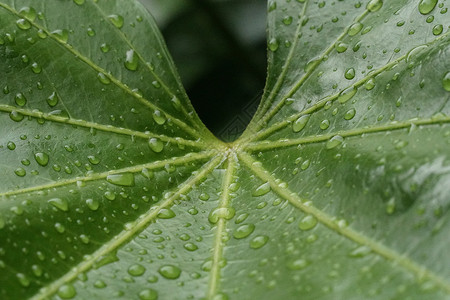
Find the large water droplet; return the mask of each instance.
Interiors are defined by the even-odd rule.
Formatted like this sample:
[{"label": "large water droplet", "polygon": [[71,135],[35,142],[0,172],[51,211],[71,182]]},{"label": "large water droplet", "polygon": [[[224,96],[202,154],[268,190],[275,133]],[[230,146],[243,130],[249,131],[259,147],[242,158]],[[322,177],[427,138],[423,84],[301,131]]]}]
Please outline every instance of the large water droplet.
[{"label": "large water droplet", "polygon": [[255,189],[255,191],[253,191],[252,196],[257,197],[267,194],[271,189],[270,183],[268,182],[266,182]]},{"label": "large water droplet", "polygon": [[162,125],[166,122],[166,118],[165,117],[161,112],[162,111],[156,110],[155,110],[153,114],[153,118],[156,123],[160,125]]},{"label": "large water droplet", "polygon": [[348,31],[348,35],[351,36],[353,36],[360,32],[362,30],[363,26],[361,23],[357,22],[357,23],[352,24],[349,29]]},{"label": "large water droplet", "polygon": [[346,79],[350,80],[354,78],[355,76],[355,70],[354,68],[350,68],[346,70],[344,76]]},{"label": "large water droplet", "polygon": [[429,14],[435,7],[438,1],[439,0],[421,0],[418,7],[420,13],[424,15]]},{"label": "large water droplet", "polygon": [[158,214],[158,218],[163,219],[170,219],[175,217],[176,215],[174,211],[168,208],[169,209],[161,209],[159,213]]},{"label": "large water droplet", "polygon": [[71,299],[75,297],[76,295],[76,291],[72,284],[64,284],[59,288],[57,293],[59,297],[60,297],[63,299]]},{"label": "large water droplet", "polygon": [[231,207],[218,207],[220,208],[216,208],[211,211],[208,217],[208,219],[212,224],[216,224],[219,220],[221,218],[228,220],[234,217],[235,213],[235,209]]},{"label": "large water droplet", "polygon": [[304,231],[310,230],[314,228],[316,225],[318,221],[317,220],[314,216],[310,215],[308,215],[301,219],[301,220],[299,223],[299,228]]},{"label": "large water droplet", "polygon": [[35,159],[38,164],[42,166],[46,166],[47,165],[49,161],[49,157],[48,154],[41,152],[37,152],[39,153],[35,153]]},{"label": "large water droplet", "polygon": [[299,117],[292,125],[292,129],[294,132],[298,132],[302,130],[306,125],[308,122],[310,118],[310,116],[311,115],[307,114]]},{"label": "large water droplet", "polygon": [[52,32],[51,32],[56,38],[64,43],[66,43],[68,40],[68,34],[69,34],[67,30],[65,29],[59,29]]},{"label": "large water droplet", "polygon": [[375,12],[379,10],[383,5],[383,4],[382,0],[371,0],[367,5],[367,10],[369,10],[371,12]]},{"label": "large water droplet", "polygon": [[442,80],[442,85],[445,90],[450,92],[450,71],[448,72],[444,75],[444,76]]},{"label": "large water droplet", "polygon": [[278,40],[276,38],[272,38],[269,42],[268,45],[269,50],[273,52],[277,51],[277,50],[279,46]]},{"label": "large water droplet", "polygon": [[124,64],[127,69],[131,71],[133,71],[137,70],[139,59],[139,58],[135,52],[134,50],[128,50],[126,53],[125,61]]},{"label": "large water droplet", "polygon": [[145,289],[141,291],[140,291],[138,295],[140,300],[156,300],[158,299],[158,295],[157,291],[156,291],[152,289]]},{"label": "large water droplet", "polygon": [[68,211],[69,210],[68,201],[65,199],[58,198],[54,198],[49,200],[48,199],[48,204],[49,203],[60,210],[64,211]]},{"label": "large water droplet", "polygon": [[31,28],[31,24],[28,20],[24,19],[18,19],[16,22],[16,24],[18,28],[23,30],[27,30]]},{"label": "large water droplet", "polygon": [[94,210],[92,211],[96,211],[99,207],[100,204],[98,200],[94,199],[87,199],[85,202],[89,209]]},{"label": "large water droplet", "polygon": [[123,173],[119,174],[116,174],[108,175],[106,179],[109,183],[120,186],[134,186],[135,184],[135,178],[133,173]]},{"label": "large water droplet", "polygon": [[58,94],[57,96],[56,92],[54,92],[47,98],[47,102],[50,107],[53,107],[57,105],[59,101]]},{"label": "large water droplet", "polygon": [[240,226],[234,231],[233,235],[236,239],[240,239],[244,238],[248,236],[254,231],[255,227],[255,225],[253,224],[244,224]]},{"label": "large water droplet", "polygon": [[35,20],[36,16],[36,10],[32,7],[22,7],[19,11],[19,15],[24,17],[29,20],[33,22]]},{"label": "large water droplet", "polygon": [[267,243],[269,239],[268,236],[262,235],[261,235],[252,239],[250,243],[250,248],[254,249],[258,249],[262,247]]},{"label": "large water droplet", "polygon": [[133,276],[140,276],[144,274],[146,270],[145,267],[140,264],[132,264],[128,269],[128,273]]},{"label": "large water droplet", "polygon": [[346,120],[350,120],[353,119],[356,113],[356,109],[354,108],[352,108],[346,112],[344,116],[345,121]]},{"label": "large water droplet", "polygon": [[158,138],[150,138],[148,143],[150,148],[155,152],[157,153],[161,152],[164,148],[164,143]]},{"label": "large water droplet", "polygon": [[23,94],[24,93],[17,93],[15,96],[15,103],[19,106],[23,107],[27,103],[27,99],[26,98]]},{"label": "large water droplet", "polygon": [[340,92],[340,93],[337,99],[340,103],[344,103],[351,99],[356,93],[357,92],[357,88],[353,86],[347,88]]},{"label": "large water droplet", "polygon": [[164,265],[158,269],[158,271],[161,275],[167,279],[176,279],[180,277],[182,271],[181,270],[181,269],[173,265]]},{"label": "large water droplet", "polygon": [[123,17],[119,15],[113,14],[114,15],[109,15],[108,18],[113,24],[115,27],[119,28],[119,29],[123,27],[124,22],[124,18]]},{"label": "large water droplet", "polygon": [[343,143],[344,139],[342,136],[338,135],[337,135],[335,136],[334,136],[327,142],[326,147],[327,149],[331,149],[335,148]]},{"label": "large water droplet", "polygon": [[27,174],[26,173],[25,169],[24,169],[20,167],[18,168],[14,171],[16,175],[20,177],[23,177]]}]

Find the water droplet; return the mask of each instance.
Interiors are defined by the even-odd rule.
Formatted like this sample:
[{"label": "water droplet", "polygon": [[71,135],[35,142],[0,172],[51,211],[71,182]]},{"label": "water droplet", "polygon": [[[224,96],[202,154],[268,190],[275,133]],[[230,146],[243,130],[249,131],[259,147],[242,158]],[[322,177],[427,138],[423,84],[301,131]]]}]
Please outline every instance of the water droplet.
[{"label": "water droplet", "polygon": [[359,33],[363,27],[364,26],[360,23],[358,22],[353,24],[352,24],[349,29],[348,31],[348,35],[351,36],[353,36]]},{"label": "water droplet", "polygon": [[144,274],[146,270],[145,267],[140,264],[132,264],[128,269],[128,273],[133,276],[140,276]]},{"label": "water droplet", "polygon": [[312,215],[308,215],[301,219],[301,220],[298,225],[301,230],[305,231],[313,229],[317,224],[318,223],[317,219],[313,216]]},{"label": "water droplet", "polygon": [[269,238],[269,237],[264,235],[260,235],[252,239],[250,243],[250,248],[254,249],[258,249],[262,247],[268,242]]},{"label": "water droplet", "polygon": [[90,37],[95,36],[96,32],[95,34],[95,30],[90,27],[87,29],[87,33],[89,37],[90,35]]},{"label": "water droplet", "polygon": [[72,1],[78,5],[83,5],[85,2],[85,0],[74,0]]},{"label": "water droplet", "polygon": [[208,193],[204,192],[199,195],[199,199],[203,201],[206,201],[210,199],[210,195]]},{"label": "water droplet", "polygon": [[340,103],[344,103],[351,99],[356,93],[357,92],[357,88],[354,86],[350,86],[352,87],[349,87],[340,92],[340,93],[337,99]]},{"label": "water droplet", "polygon": [[76,295],[76,291],[72,284],[64,284],[59,288],[57,293],[59,297],[60,297],[63,299],[71,299],[75,297]]},{"label": "water droplet", "polygon": [[37,277],[40,277],[43,273],[43,272],[42,268],[38,265],[32,265],[31,269],[32,269],[33,274]]},{"label": "water droplet", "polygon": [[57,92],[53,92],[47,99],[47,102],[50,107],[53,107],[57,105],[59,101],[59,98],[57,94],[55,93]]},{"label": "water droplet", "polygon": [[417,56],[429,47],[426,45],[420,45],[416,47],[409,51],[406,58],[406,62],[410,62],[413,58]]},{"label": "water droplet", "polygon": [[352,257],[358,258],[363,257],[367,255],[371,252],[371,248],[367,246],[363,245],[365,246],[361,246],[353,250],[349,253],[349,256]]},{"label": "water droplet", "polygon": [[10,141],[10,142],[7,143],[7,148],[10,150],[14,150],[16,149],[16,145],[15,143]]},{"label": "water droplet", "polygon": [[98,165],[100,163],[100,159],[97,157],[93,155],[89,155],[91,156],[88,156],[88,160],[91,164],[96,165]]},{"label": "water droplet", "polygon": [[189,251],[194,251],[198,249],[198,246],[193,243],[189,242],[189,243],[184,244],[184,248]]},{"label": "water droplet", "polygon": [[162,111],[156,110],[155,110],[153,114],[153,118],[156,123],[160,125],[163,125],[166,121],[166,117],[160,112]]},{"label": "water droplet", "polygon": [[301,270],[308,266],[308,262],[304,259],[298,259],[291,262],[287,265],[289,269],[294,270]]},{"label": "water droplet", "polygon": [[65,231],[65,226],[60,223],[56,222],[54,226],[56,230],[60,233],[64,233]]},{"label": "water droplet", "polygon": [[28,20],[24,19],[18,19],[16,22],[16,24],[18,28],[23,30],[27,30],[31,28],[31,24]]},{"label": "water droplet", "polygon": [[267,194],[271,189],[270,183],[268,182],[266,182],[255,189],[255,191],[253,191],[252,196],[257,197]]},{"label": "water droplet", "polygon": [[110,48],[110,46],[108,44],[104,43],[102,44],[101,44],[100,48],[103,53],[105,53],[109,52]]},{"label": "water droplet", "polygon": [[21,168],[18,168],[14,171],[16,175],[20,177],[23,177],[27,174],[26,173],[25,169],[24,169],[20,167]]},{"label": "water droplet", "polygon": [[311,115],[307,114],[299,117],[292,125],[292,129],[294,132],[298,132],[302,130],[306,125],[308,122],[310,118],[310,116]]},{"label": "water droplet", "polygon": [[445,90],[450,92],[450,71],[448,72],[444,75],[444,76],[442,80],[442,85]]},{"label": "water droplet", "polygon": [[134,186],[135,184],[135,178],[133,173],[122,173],[120,174],[116,174],[108,175],[106,179],[109,183],[120,186]]},{"label": "water droplet", "polygon": [[85,202],[86,204],[89,208],[90,209],[94,211],[96,211],[99,207],[100,204],[98,200],[94,199],[87,199]]},{"label": "water droplet", "polygon": [[145,289],[138,293],[138,295],[140,300],[156,300],[158,299],[158,295],[157,291],[156,291],[152,289]]},{"label": "water droplet", "polygon": [[163,219],[170,219],[175,217],[176,215],[174,211],[170,209],[161,209],[159,213],[158,214],[158,218]]},{"label": "water droplet", "polygon": [[434,36],[440,35],[443,31],[443,25],[441,24],[436,25],[434,26],[432,31]]},{"label": "water droplet", "polygon": [[268,46],[269,50],[273,52],[277,51],[278,47],[279,49],[279,44],[277,39],[275,38],[273,38],[269,41]]},{"label": "water droplet", "polygon": [[152,81],[152,85],[157,89],[161,88],[161,83],[159,81],[155,80],[156,81]]},{"label": "water droplet", "polygon": [[48,199],[48,204],[49,203],[60,210],[63,211],[67,212],[69,210],[68,201],[65,199],[58,198],[54,198],[49,200]]},{"label": "water droplet", "polygon": [[19,106],[23,107],[27,103],[27,99],[26,98],[23,94],[24,93],[17,93],[15,96],[15,103]]},{"label": "water droplet", "polygon": [[181,269],[173,265],[164,265],[158,269],[158,271],[161,275],[167,279],[176,279],[180,277],[182,271],[181,270]]},{"label": "water droplet", "polygon": [[28,287],[30,285],[30,281],[25,274],[19,273],[17,273],[16,276],[19,281],[20,284],[24,287]]},{"label": "water droplet", "polygon": [[350,68],[346,70],[344,75],[346,79],[350,80],[354,78],[355,76],[355,70],[354,68]]},{"label": "water droplet", "polygon": [[372,78],[370,78],[365,84],[364,86],[366,90],[372,90],[375,86],[375,80]]},{"label": "water droplet", "polygon": [[38,164],[42,166],[46,166],[47,165],[49,161],[49,157],[48,154],[41,152],[37,152],[39,153],[35,153],[35,159]]},{"label": "water droplet", "polygon": [[56,38],[64,43],[66,43],[68,40],[68,34],[69,34],[67,30],[65,29],[59,29],[52,32],[51,32]]},{"label": "water droplet", "polygon": [[349,120],[353,119],[356,113],[356,109],[354,108],[353,108],[349,110],[345,113],[344,118],[345,120]]},{"label": "water droplet", "polygon": [[248,236],[254,231],[255,227],[255,225],[253,224],[244,224],[240,226],[234,231],[233,235],[236,239],[240,239],[244,238]]},{"label": "water droplet", "polygon": [[334,136],[327,142],[326,147],[327,149],[331,149],[335,148],[343,143],[344,139],[342,136],[338,135],[337,135],[335,136]]},{"label": "water droplet", "polygon": [[162,151],[164,147],[164,143],[158,138],[150,138],[148,143],[150,148],[155,152],[158,153]]},{"label": "water droplet", "polygon": [[228,220],[234,217],[235,213],[235,209],[231,207],[220,207],[212,210],[209,214],[208,219],[212,224],[216,224],[219,220],[221,218]]},{"label": "water droplet", "polygon": [[110,84],[111,80],[109,78],[106,74],[99,72],[101,73],[98,73],[97,77],[101,83],[105,84],[106,85]]},{"label": "water droplet", "polygon": [[323,130],[327,129],[330,125],[330,123],[328,119],[323,120],[320,124],[320,128]]},{"label": "water droplet", "polygon": [[285,25],[289,25],[291,24],[293,20],[292,16],[285,16],[282,21]]},{"label": "water droplet", "polygon": [[335,44],[335,48],[338,53],[342,53],[346,51],[348,48],[348,44],[347,44],[343,42],[339,42]]},{"label": "water droplet", "polygon": [[113,24],[115,27],[119,28],[119,29],[123,27],[124,22],[124,18],[123,17],[119,15],[113,14],[114,15],[109,15],[108,18]]},{"label": "water droplet", "polygon": [[424,15],[429,14],[435,7],[438,1],[439,0],[421,0],[418,7],[420,13]]},{"label": "water droplet", "polygon": [[386,204],[386,213],[390,215],[394,213],[395,211],[396,206],[395,199],[396,198],[391,198]]},{"label": "water droplet", "polygon": [[375,12],[379,10],[383,5],[383,1],[381,0],[371,0],[367,5],[367,10],[369,10],[371,12]]},{"label": "water droplet", "polygon": [[126,56],[124,64],[127,69],[131,71],[133,71],[137,70],[139,59],[139,58],[135,52],[134,50],[129,50],[126,52]]},{"label": "water droplet", "polygon": [[35,20],[36,16],[36,10],[32,7],[22,7],[19,11],[19,15],[24,17],[29,20],[33,22]]}]

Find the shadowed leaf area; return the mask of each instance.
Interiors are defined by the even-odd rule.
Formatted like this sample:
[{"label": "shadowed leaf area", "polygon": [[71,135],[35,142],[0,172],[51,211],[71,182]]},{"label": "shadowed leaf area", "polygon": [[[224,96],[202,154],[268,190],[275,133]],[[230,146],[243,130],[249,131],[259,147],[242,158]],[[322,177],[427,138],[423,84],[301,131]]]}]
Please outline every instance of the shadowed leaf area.
[{"label": "shadowed leaf area", "polygon": [[[450,228],[450,158],[448,149],[450,142],[450,48],[448,0],[351,1],[272,0],[267,2],[267,78],[261,103],[243,134],[231,144],[220,141],[205,127],[192,107],[162,37],[147,9],[137,1],[101,0],[0,0],[0,153],[1,157],[0,206],[0,299],[404,299],[448,299],[450,295],[450,275],[448,247]],[[212,102],[219,89],[207,92]],[[222,84],[233,91],[233,83]]]}]

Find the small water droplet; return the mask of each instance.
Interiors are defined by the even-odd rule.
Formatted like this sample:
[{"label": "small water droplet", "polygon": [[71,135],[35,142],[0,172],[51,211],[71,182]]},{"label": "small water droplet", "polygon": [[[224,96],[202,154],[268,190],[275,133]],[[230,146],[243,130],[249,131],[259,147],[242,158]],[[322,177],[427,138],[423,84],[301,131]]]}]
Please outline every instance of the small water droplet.
[{"label": "small water droplet", "polygon": [[148,143],[151,150],[152,150],[157,153],[161,152],[164,148],[164,143],[158,138],[150,138]]},{"label": "small water droplet", "polygon": [[64,43],[67,43],[69,35],[68,31],[65,29],[59,29],[52,32],[51,32],[53,36],[57,37],[56,38]]},{"label": "small water droplet", "polygon": [[36,10],[32,7],[22,7],[19,11],[19,15],[26,18],[27,19],[33,22],[36,18]]},{"label": "small water droplet", "polygon": [[135,184],[135,178],[133,173],[122,173],[120,174],[116,174],[108,175],[106,179],[109,183],[120,186],[134,186]]},{"label": "small water droplet", "polygon": [[26,19],[18,19],[16,22],[17,27],[22,30],[27,30],[31,28],[31,23]]},{"label": "small water droplet", "polygon": [[252,196],[257,197],[267,194],[271,189],[270,183],[268,182],[265,183],[259,186],[253,191]]},{"label": "small water droplet", "polygon": [[240,226],[234,231],[233,236],[237,239],[242,239],[248,236],[254,231],[255,227],[255,225],[253,224],[244,224]]},{"label": "small water droplet", "polygon": [[337,135],[335,136],[334,136],[327,142],[326,147],[327,149],[331,149],[335,148],[343,143],[344,139],[342,136],[338,135]]},{"label": "small water droplet", "polygon": [[317,219],[313,216],[312,215],[308,215],[301,219],[301,220],[298,225],[301,230],[305,231],[313,229],[317,224],[318,223]]},{"label": "small water droplet", "polygon": [[7,144],[7,148],[10,150],[15,150],[16,148],[16,144],[13,142],[9,141]]},{"label": "small water droplet", "polygon": [[48,204],[49,203],[60,210],[63,211],[67,212],[69,210],[68,201],[65,199],[58,198],[54,198],[49,200],[48,199]]},{"label": "small water droplet", "polygon": [[338,53],[342,53],[346,51],[348,48],[348,44],[347,44],[343,42],[339,42],[335,44],[335,48]]},{"label": "small water droplet", "polygon": [[198,246],[193,243],[189,242],[189,243],[184,244],[184,248],[189,251],[194,251],[198,249]]},{"label": "small water droplet", "polygon": [[72,1],[78,5],[83,5],[85,2],[85,0],[74,0]]},{"label": "small water droplet", "polygon": [[164,265],[158,269],[158,271],[161,275],[167,279],[176,279],[180,277],[182,271],[181,270],[181,269],[173,265]]},{"label": "small water droplet", "polygon": [[15,103],[19,106],[23,107],[27,103],[27,99],[26,98],[23,94],[24,93],[17,93],[15,96]]},{"label": "small water droplet", "polygon": [[133,71],[137,70],[138,66],[139,58],[135,52],[134,50],[128,50],[126,53],[126,55],[124,64],[125,66],[128,70]]},{"label": "small water droplet", "polygon": [[20,177],[23,177],[27,174],[26,173],[25,169],[24,169],[20,167],[18,168],[14,171],[16,175]]},{"label": "small water droplet", "polygon": [[37,277],[40,277],[43,273],[43,272],[42,268],[38,265],[32,265],[31,269],[32,269],[33,274]]},{"label": "small water droplet", "polygon": [[103,53],[105,53],[109,52],[110,48],[110,46],[108,44],[104,43],[102,44],[101,44],[100,48]]},{"label": "small water droplet", "polygon": [[124,18],[123,17],[119,15],[113,14],[114,15],[109,15],[108,18],[115,27],[119,28],[119,29],[123,27],[124,22]]},{"label": "small water droplet", "polygon": [[264,246],[268,242],[269,238],[270,237],[263,235],[261,235],[254,238],[250,241],[250,248],[254,249],[258,249]]},{"label": "small water droplet", "polygon": [[357,88],[354,86],[350,86],[352,87],[349,87],[340,92],[340,93],[337,99],[340,103],[344,103],[351,99],[356,93],[357,92]]},{"label": "small water droplet", "polygon": [[153,114],[153,118],[155,122],[159,125],[163,125],[166,121],[166,117],[160,112],[162,111],[156,110],[155,110]]},{"label": "small water droplet", "polygon": [[25,274],[21,273],[17,273],[16,276],[19,281],[20,284],[24,287],[28,287],[30,285],[30,281]]},{"label": "small water droplet", "polygon": [[132,264],[128,269],[128,273],[133,276],[140,276],[144,274],[146,270],[145,267],[140,264]]},{"label": "small water droplet", "polygon": [[275,38],[273,38],[269,41],[268,46],[269,50],[273,52],[277,51],[277,50],[279,47],[279,43],[277,39]]},{"label": "small water droplet", "polygon": [[289,263],[288,263],[287,267],[292,270],[301,270],[307,267],[308,263],[305,259],[299,259],[292,261]]},{"label": "small water droplet", "polygon": [[320,124],[320,129],[324,130],[328,128],[330,125],[330,121],[327,119],[323,120]]},{"label": "small water droplet", "polygon": [[110,84],[110,82],[111,82],[109,78],[106,74],[99,72],[101,73],[98,73],[97,77],[101,83],[105,84],[106,85]]},{"label": "small water droplet", "polygon": [[355,69],[353,68],[348,68],[345,72],[344,77],[349,80],[353,79],[355,76]]},{"label": "small water droplet", "polygon": [[175,217],[176,215],[174,211],[168,208],[169,209],[161,209],[159,213],[158,214],[158,218],[163,219],[170,219]]},{"label": "small water droplet", "polygon": [[35,153],[35,159],[38,164],[42,166],[46,166],[48,164],[49,160],[49,155],[45,153],[41,152],[37,152],[39,153]]},{"label": "small water droplet", "polygon": [[157,291],[156,291],[152,289],[145,289],[141,291],[140,291],[138,295],[140,300],[156,300],[158,299],[158,295]]},{"label": "small water droplet", "polygon": [[88,156],[88,160],[91,164],[96,165],[98,165],[100,162],[100,158],[97,157],[93,155],[89,155],[91,156]]},{"label": "small water droplet", "polygon": [[349,120],[353,119],[356,113],[356,109],[354,108],[353,108],[349,110],[345,113],[344,118],[345,120]]},{"label": "small water droplet", "polygon": [[100,204],[98,200],[94,199],[87,199],[85,202],[89,209],[94,210],[92,211],[96,211],[99,207]]},{"label": "small water droplet", "polygon": [[364,86],[366,90],[372,90],[375,86],[375,80],[372,78],[370,78],[365,84]]},{"label": "small water droplet", "polygon": [[58,222],[54,224],[54,226],[57,231],[57,232],[62,233],[66,232],[65,231],[65,226]]},{"label": "small water droplet", "polygon": [[351,251],[349,254],[350,257],[359,258],[363,257],[367,255],[371,252],[371,248],[367,246],[363,245]]},{"label": "small water droplet", "polygon": [[228,220],[234,217],[235,213],[235,212],[234,208],[230,207],[220,207],[214,209],[209,213],[208,218],[209,222],[213,223],[211,224],[216,224],[219,220],[221,218]]},{"label": "small water droplet", "polygon": [[349,29],[348,31],[348,35],[351,36],[353,36],[357,34],[362,30],[363,26],[364,25],[358,22],[353,24],[352,24]]},{"label": "small water droplet", "polygon": [[420,13],[424,15],[429,14],[435,7],[438,1],[439,0],[421,0],[418,7]]},{"label": "small water droplet", "polygon": [[444,75],[444,76],[442,80],[442,85],[445,90],[450,92],[450,71],[448,72]]},{"label": "small water droplet", "polygon": [[310,118],[310,116],[311,115],[307,114],[299,117],[292,125],[292,130],[295,132],[299,132],[305,127],[308,122]]},{"label": "small water droplet", "polygon": [[76,291],[72,284],[64,284],[59,288],[57,293],[59,297],[60,297],[63,299],[71,299],[75,297],[76,295]]},{"label": "small water droplet", "polygon": [[53,107],[57,105],[59,101],[59,98],[57,94],[55,93],[57,92],[53,92],[47,99],[47,102],[50,107]]}]

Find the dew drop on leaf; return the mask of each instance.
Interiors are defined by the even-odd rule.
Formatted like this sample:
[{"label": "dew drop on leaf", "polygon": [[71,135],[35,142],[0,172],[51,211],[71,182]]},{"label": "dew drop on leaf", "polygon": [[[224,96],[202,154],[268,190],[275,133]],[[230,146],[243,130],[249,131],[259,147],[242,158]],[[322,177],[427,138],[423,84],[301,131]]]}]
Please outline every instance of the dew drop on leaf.
[{"label": "dew drop on leaf", "polygon": [[119,174],[114,174],[108,175],[106,179],[109,183],[120,186],[134,186],[135,184],[135,178],[133,173],[123,173]]},{"label": "dew drop on leaf", "polygon": [[148,142],[150,149],[157,153],[161,152],[164,148],[164,144],[163,143],[159,138],[150,138]]},{"label": "dew drop on leaf", "polygon": [[310,118],[310,116],[311,115],[307,114],[299,117],[292,125],[292,130],[295,132],[299,132],[305,127],[308,122]]},{"label": "dew drop on leaf", "polygon": [[355,70],[354,68],[350,68],[346,70],[344,75],[346,79],[350,80],[354,78],[355,76]]},{"label": "dew drop on leaf", "polygon": [[175,217],[176,215],[174,211],[170,209],[161,209],[159,213],[158,214],[158,218],[163,219],[170,219]]},{"label": "dew drop on leaf", "polygon": [[357,88],[353,86],[350,87],[345,89],[341,92],[340,93],[337,99],[340,103],[344,103],[351,99],[356,93],[357,92]]},{"label": "dew drop on leaf", "polygon": [[156,110],[155,110],[153,114],[153,118],[155,122],[159,125],[163,125],[166,121],[166,120],[165,116],[160,112],[162,111]]},{"label": "dew drop on leaf", "polygon": [[279,44],[277,39],[275,38],[273,38],[269,41],[268,46],[269,50],[273,52],[277,51],[278,47],[279,49]]},{"label": "dew drop on leaf", "polygon": [[334,136],[326,143],[326,148],[328,149],[332,149],[337,147],[343,143],[344,139],[342,136],[338,135]]},{"label": "dew drop on leaf", "polygon": [[30,285],[30,281],[26,275],[22,273],[17,273],[16,276],[19,281],[20,284],[24,287],[28,287]]},{"label": "dew drop on leaf", "polygon": [[159,268],[158,271],[161,275],[167,279],[176,279],[180,277],[182,271],[181,270],[181,269],[176,266],[172,265],[164,265]]},{"label": "dew drop on leaf", "polygon": [[308,266],[308,262],[304,259],[299,259],[292,261],[289,263],[288,263],[287,267],[292,270],[301,270]]},{"label": "dew drop on leaf", "polygon": [[59,29],[52,32],[51,32],[56,38],[64,43],[66,43],[68,40],[68,34],[69,34],[67,30],[65,29]]},{"label": "dew drop on leaf", "polygon": [[119,29],[123,27],[124,22],[124,18],[123,17],[119,15],[113,14],[114,15],[109,15],[108,18],[115,27],[119,28]]},{"label": "dew drop on leaf", "polygon": [[345,113],[344,118],[345,120],[349,120],[353,119],[356,113],[356,110],[353,108],[349,110]]},{"label": "dew drop on leaf", "polygon": [[19,11],[19,15],[26,18],[27,19],[33,22],[36,18],[36,10],[32,7],[22,7]]},{"label": "dew drop on leaf", "polygon": [[230,207],[221,207],[213,209],[209,214],[208,217],[209,222],[213,223],[211,224],[216,224],[219,220],[221,218],[228,220],[234,217],[235,213],[235,209]]},{"label": "dew drop on leaf", "polygon": [[140,300],[156,300],[158,299],[158,295],[157,291],[156,291],[152,289],[145,289],[141,291],[140,291],[138,295]]},{"label": "dew drop on leaf", "polygon": [[27,103],[27,99],[26,98],[23,94],[24,93],[17,93],[15,96],[15,103],[19,106],[23,107]]},{"label": "dew drop on leaf", "polygon": [[258,249],[262,247],[267,243],[269,239],[268,236],[262,235],[260,235],[254,238],[250,241],[250,248],[254,249]]},{"label": "dew drop on leaf", "polygon": [[99,72],[97,76],[97,77],[101,83],[105,84],[106,85],[110,84],[110,82],[111,82],[109,78],[106,74]]},{"label": "dew drop on leaf", "polygon": [[124,64],[127,69],[131,71],[136,71],[138,67],[139,58],[135,52],[134,50],[128,50],[126,53],[125,60]]},{"label": "dew drop on leaf", "polygon": [[100,204],[98,200],[94,199],[87,199],[85,202],[89,209],[93,211],[96,211],[99,207]]},{"label": "dew drop on leaf", "polygon": [[26,173],[25,169],[24,169],[20,167],[18,168],[14,171],[16,175],[20,177],[23,177],[27,174]]},{"label": "dew drop on leaf", "polygon": [[445,90],[450,92],[450,71],[446,73],[443,77],[442,81],[442,85]]},{"label": "dew drop on leaf", "polygon": [[327,119],[323,120],[320,124],[320,129],[325,130],[330,126],[330,121]]},{"label": "dew drop on leaf", "polygon": [[69,209],[68,201],[65,199],[57,198],[53,198],[49,200],[48,199],[48,204],[49,203],[58,209],[62,211],[63,211],[67,212]]},{"label": "dew drop on leaf", "polygon": [[348,31],[348,35],[350,36],[354,36],[360,32],[363,27],[364,26],[360,23],[358,22],[353,24],[352,24],[349,29]]},{"label": "dew drop on leaf", "polygon": [[270,183],[268,182],[265,183],[259,186],[253,191],[252,196],[257,197],[267,194],[271,189]]},{"label": "dew drop on leaf", "polygon": [[146,270],[145,267],[140,264],[132,264],[128,269],[128,274],[132,275],[133,276],[140,276],[144,274]]},{"label": "dew drop on leaf", "polygon": [[23,30],[27,30],[31,28],[31,24],[28,20],[24,19],[20,19],[16,21],[16,24],[19,29]]},{"label": "dew drop on leaf", "polygon": [[248,236],[254,231],[255,227],[255,225],[253,224],[244,224],[240,226],[234,231],[233,235],[236,239],[240,239],[244,238]]},{"label": "dew drop on leaf", "polygon": [[54,92],[47,98],[47,102],[50,107],[53,107],[57,105],[59,101],[58,94],[57,96],[56,92]]},{"label": "dew drop on leaf", "polygon": [[371,12],[375,12],[379,10],[382,6],[383,5],[383,1],[381,0],[371,0],[367,5],[367,10],[369,10]]},{"label": "dew drop on leaf", "polygon": [[308,215],[306,216],[300,220],[299,225],[298,225],[301,230],[305,231],[313,229],[317,224],[318,221],[317,220],[314,216],[310,215]]},{"label": "dew drop on leaf", "polygon": [[59,288],[57,293],[59,297],[60,297],[63,299],[71,299],[75,297],[76,295],[76,291],[72,284],[64,284]]},{"label": "dew drop on leaf", "polygon": [[424,15],[429,14],[435,7],[438,1],[439,0],[421,0],[418,7],[420,13]]},{"label": "dew drop on leaf", "polygon": [[35,159],[38,164],[42,166],[46,166],[48,164],[49,160],[49,155],[45,153],[41,152],[37,152],[39,153],[35,153]]}]

